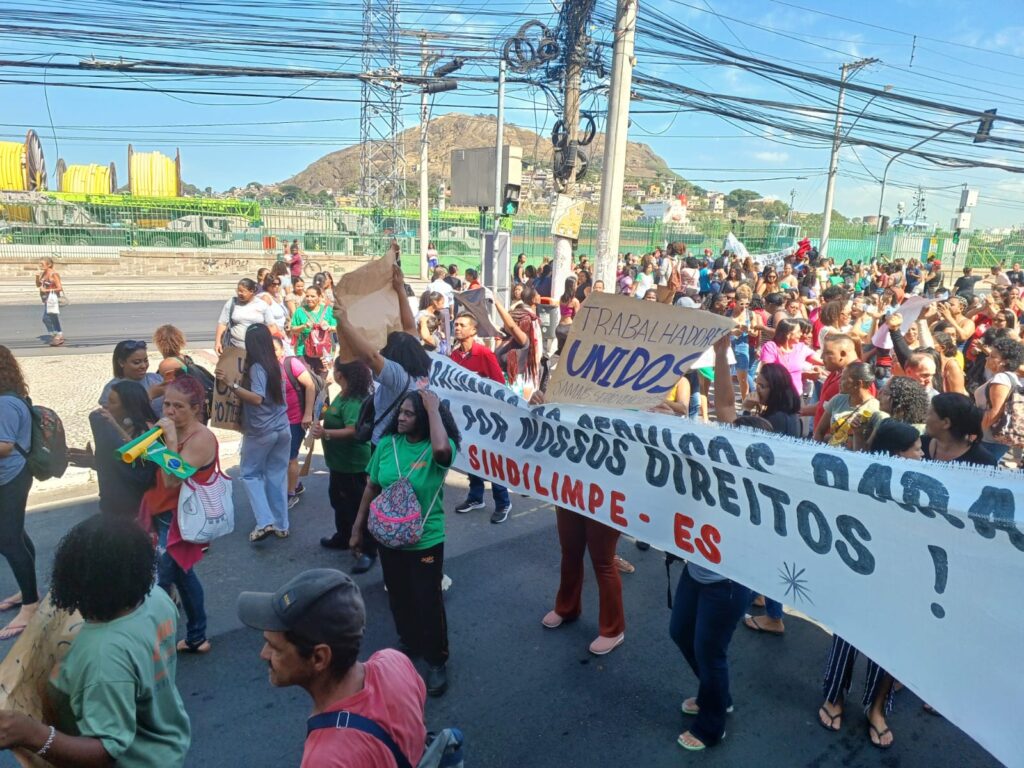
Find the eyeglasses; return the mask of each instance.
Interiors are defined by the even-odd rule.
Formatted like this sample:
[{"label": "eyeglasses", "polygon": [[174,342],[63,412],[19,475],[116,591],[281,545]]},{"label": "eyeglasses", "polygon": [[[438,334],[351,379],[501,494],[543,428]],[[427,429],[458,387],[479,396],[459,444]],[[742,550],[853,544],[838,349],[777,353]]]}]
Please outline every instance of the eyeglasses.
[{"label": "eyeglasses", "polygon": [[282,284],[283,283],[279,280],[276,280],[271,283],[272,286],[281,286]]}]

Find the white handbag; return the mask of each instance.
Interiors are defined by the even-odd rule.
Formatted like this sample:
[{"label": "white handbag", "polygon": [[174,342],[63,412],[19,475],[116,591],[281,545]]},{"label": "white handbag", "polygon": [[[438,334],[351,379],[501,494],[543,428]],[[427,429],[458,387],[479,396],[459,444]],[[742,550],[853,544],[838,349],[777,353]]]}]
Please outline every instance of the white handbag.
[{"label": "white handbag", "polygon": [[203,544],[231,533],[234,528],[234,511],[231,479],[221,472],[218,456],[215,470],[208,482],[202,483],[191,478],[184,481],[180,491],[177,514],[179,529],[183,540],[194,543]]},{"label": "white handbag", "polygon": [[49,314],[59,314],[60,310],[60,302],[59,297],[56,291],[50,291],[47,296],[46,303],[46,312]]}]

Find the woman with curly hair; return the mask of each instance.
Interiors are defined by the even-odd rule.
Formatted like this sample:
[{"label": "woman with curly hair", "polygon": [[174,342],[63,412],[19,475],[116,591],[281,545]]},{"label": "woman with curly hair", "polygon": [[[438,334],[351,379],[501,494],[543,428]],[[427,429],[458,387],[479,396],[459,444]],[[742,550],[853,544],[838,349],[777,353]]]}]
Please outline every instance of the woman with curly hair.
[{"label": "woman with curly hair", "polygon": [[897,376],[889,379],[878,391],[877,398],[880,410],[873,415],[870,422],[872,432],[877,431],[878,425],[888,417],[913,426],[922,434],[931,397],[925,387],[917,381],[906,376]]},{"label": "woman with curly hair", "polygon": [[31,446],[32,420],[28,401],[28,388],[16,359],[7,347],[0,345],[0,553],[5,557],[13,572],[20,591],[0,601],[0,612],[21,608],[19,612],[0,632],[0,640],[12,639],[22,632],[38,607],[38,592],[35,568],[35,548],[25,529],[25,512],[32,479],[26,458]]},{"label": "woman with curly hair", "polygon": [[447,688],[446,663],[449,655],[447,629],[442,587],[445,532],[443,496],[444,480],[460,444],[460,433],[448,408],[441,404],[436,394],[425,388],[405,394],[395,416],[381,438],[367,468],[368,480],[352,530],[350,545],[357,555],[363,552],[363,536],[371,503],[387,488],[404,478],[412,485],[424,519],[422,535],[418,542],[394,549],[380,542],[379,554],[390,606],[402,648],[411,654],[422,654],[429,666],[426,684],[430,696],[441,696]]},{"label": "woman with curly hair", "polygon": [[54,765],[183,766],[190,743],[190,721],[175,683],[176,663],[174,648],[176,607],[161,589],[152,589],[155,552],[141,529],[106,516],[94,516],[74,526],[62,539],[55,554],[51,593],[54,605],[70,612],[79,611],[85,621],[47,689],[55,717],[51,726],[25,715],[8,711],[0,711],[0,748],[20,747],[34,751]]},{"label": "woman with curly hair", "polygon": [[[176,586],[187,620],[187,637],[176,646],[179,652],[205,653],[212,649],[206,635],[205,594],[194,567],[203,557],[203,547],[183,540],[178,524],[177,511],[182,480],[164,471],[158,471],[154,485],[144,494],[140,511],[140,523],[155,537],[157,548],[157,583],[167,591]],[[197,483],[208,483],[218,468],[218,443],[216,437],[201,421],[205,402],[205,389],[195,377],[184,375],[168,385],[163,404],[163,417],[156,423],[163,431],[162,440],[168,449],[179,454],[184,462],[198,468],[191,480]]]}]

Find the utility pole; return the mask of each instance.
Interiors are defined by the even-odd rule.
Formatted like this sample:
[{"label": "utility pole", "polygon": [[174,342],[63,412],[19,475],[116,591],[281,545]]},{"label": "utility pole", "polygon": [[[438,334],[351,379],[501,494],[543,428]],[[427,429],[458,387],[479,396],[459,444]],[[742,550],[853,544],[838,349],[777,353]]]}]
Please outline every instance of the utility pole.
[{"label": "utility pole", "polygon": [[493,223],[495,234],[499,231],[504,189],[502,184],[504,160],[503,146],[504,142],[504,98],[506,71],[506,63],[504,59],[499,62],[496,142],[496,163],[495,186],[494,219]]},{"label": "utility pole", "polygon": [[793,188],[790,193],[790,203],[787,215],[787,223],[791,225],[793,218],[793,211],[795,203],[796,190]]},{"label": "utility pole", "polygon": [[603,281],[606,291],[614,291],[620,238],[623,194],[633,67],[635,34],[638,0],[618,0],[617,7],[604,153],[597,248],[594,279]]},{"label": "utility pole", "polygon": [[841,145],[841,131],[845,94],[845,85],[850,75],[862,68],[878,61],[874,58],[864,58],[848,64],[843,64],[841,68],[841,80],[839,90],[832,148],[829,167],[825,201],[825,205],[819,249],[819,255],[823,260],[827,254],[833,204],[835,183],[838,170],[839,156]]},{"label": "utility pole", "polygon": [[[595,0],[583,0],[577,4],[566,3],[565,8],[571,7],[572,12],[565,16],[567,49],[565,57],[564,106],[563,118],[566,134],[564,157],[571,163],[564,183],[566,196],[574,197],[576,190],[576,178],[575,157],[578,150],[578,130],[580,118],[580,94],[583,66],[586,59],[586,48],[588,40],[586,29]],[[572,239],[554,236],[554,257],[551,286],[551,296],[560,296],[564,282],[572,273]]]},{"label": "utility pole", "polygon": [[[429,239],[429,182],[428,178],[429,144],[428,130],[429,126],[429,114],[428,95],[425,89],[421,89],[420,123],[419,196],[420,217],[419,222],[420,279],[429,279],[428,253]],[[427,47],[427,38],[426,34],[420,34],[421,76],[427,77],[430,60]]]}]

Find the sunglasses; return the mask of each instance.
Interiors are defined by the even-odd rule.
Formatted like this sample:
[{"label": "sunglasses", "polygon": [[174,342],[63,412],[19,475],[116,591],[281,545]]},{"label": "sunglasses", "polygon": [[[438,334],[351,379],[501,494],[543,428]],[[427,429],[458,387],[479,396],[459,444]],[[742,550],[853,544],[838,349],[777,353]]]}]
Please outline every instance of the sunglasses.
[{"label": "sunglasses", "polygon": [[140,340],[129,340],[122,342],[123,348],[127,351],[135,351],[147,348],[147,342]]}]

